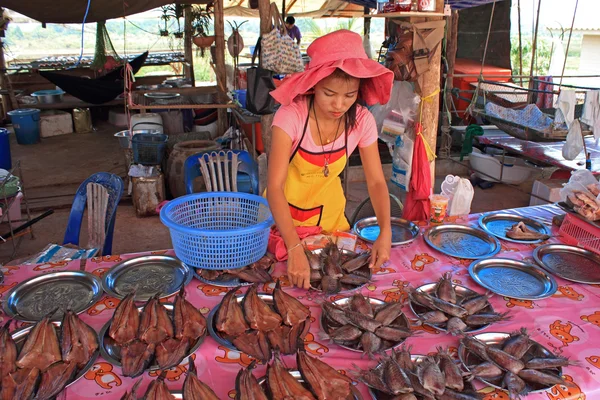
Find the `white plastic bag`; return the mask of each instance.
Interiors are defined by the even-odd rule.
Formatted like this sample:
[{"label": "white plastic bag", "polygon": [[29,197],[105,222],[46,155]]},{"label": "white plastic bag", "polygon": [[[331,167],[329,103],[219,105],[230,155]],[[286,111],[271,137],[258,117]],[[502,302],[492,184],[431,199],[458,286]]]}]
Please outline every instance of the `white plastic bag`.
[{"label": "white plastic bag", "polygon": [[460,178],[459,176],[447,175],[441,186],[442,188],[442,194],[446,195],[450,198],[448,208],[448,215],[453,216],[470,214],[472,200],[474,196],[474,190],[470,181],[465,178]]},{"label": "white plastic bag", "polygon": [[562,153],[563,157],[567,160],[573,160],[580,154],[583,149],[583,138],[582,134],[581,127],[579,120],[575,120],[571,125],[568,132],[565,143],[562,149]]},{"label": "white plastic bag", "polygon": [[416,114],[417,108],[420,102],[420,97],[414,93],[413,87],[410,83],[402,81],[395,81],[392,89],[392,93],[389,101],[384,105],[377,104],[371,107],[370,110],[376,121],[378,131],[382,140],[389,144],[393,144],[396,139],[394,136],[387,134],[383,131],[383,125],[386,118],[403,125],[405,131],[412,131]]},{"label": "white plastic bag", "polygon": [[405,134],[400,136],[396,136],[393,152],[393,157],[391,182],[402,189],[408,192],[411,174],[413,153],[414,141],[408,134]]}]

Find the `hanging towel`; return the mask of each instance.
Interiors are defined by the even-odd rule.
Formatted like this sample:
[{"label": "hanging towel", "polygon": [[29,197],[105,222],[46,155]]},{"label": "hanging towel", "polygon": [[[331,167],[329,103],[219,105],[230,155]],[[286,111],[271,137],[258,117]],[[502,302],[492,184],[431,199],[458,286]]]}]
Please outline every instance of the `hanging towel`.
[{"label": "hanging towel", "polygon": [[[553,93],[544,93],[538,92],[537,94],[536,105],[540,108],[552,108],[553,98]],[[541,76],[543,77],[538,77],[538,81],[536,81],[537,89],[543,91],[552,92],[553,88],[553,80],[552,76]]]},{"label": "hanging towel", "polygon": [[576,95],[574,90],[566,89],[561,89],[557,102],[555,106],[556,110],[555,119],[555,123],[559,125],[566,122],[567,128],[570,128],[572,123],[574,119],[576,99]]},{"label": "hanging towel", "polygon": [[586,96],[581,119],[581,122],[583,122],[591,127],[594,134],[595,139],[598,140],[600,139],[600,90],[591,90],[586,92]]},{"label": "hanging towel", "polygon": [[480,125],[472,124],[467,127],[460,155],[460,161],[463,161],[464,156],[468,155],[472,153],[473,146],[473,140],[475,136],[480,136],[484,135],[484,131]]}]

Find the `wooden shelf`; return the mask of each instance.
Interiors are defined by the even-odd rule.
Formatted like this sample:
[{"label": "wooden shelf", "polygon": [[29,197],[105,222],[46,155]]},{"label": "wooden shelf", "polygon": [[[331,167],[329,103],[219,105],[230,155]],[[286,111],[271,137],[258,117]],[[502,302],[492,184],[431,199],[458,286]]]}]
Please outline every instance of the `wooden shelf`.
[{"label": "wooden shelf", "polygon": [[382,13],[376,14],[367,14],[362,17],[383,18],[393,18],[424,17],[443,17],[445,16],[443,12],[426,12],[410,11],[405,12]]}]

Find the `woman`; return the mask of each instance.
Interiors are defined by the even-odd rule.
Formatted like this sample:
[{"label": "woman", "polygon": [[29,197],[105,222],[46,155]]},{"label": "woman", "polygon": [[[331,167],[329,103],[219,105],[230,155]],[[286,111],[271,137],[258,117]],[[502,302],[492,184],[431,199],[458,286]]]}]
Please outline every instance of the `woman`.
[{"label": "woman", "polygon": [[321,226],[325,232],[344,231],[351,228],[344,214],[346,202],[339,176],[346,165],[349,156],[358,145],[367,183],[368,189],[381,230],[380,235],[372,247],[371,267],[378,267],[390,258],[391,238],[389,195],[378,152],[376,123],[370,112],[358,103],[360,99],[368,104],[380,103],[385,104],[389,99],[393,82],[393,72],[366,57],[360,35],[347,30],[340,30],[317,39],[308,48],[307,52],[311,60],[306,70],[291,76],[270,94],[282,105],[275,115],[272,126],[272,141],[269,159],[267,197],[276,223],[288,251],[288,276],[294,285],[308,289],[310,271],[308,262],[295,226]]}]

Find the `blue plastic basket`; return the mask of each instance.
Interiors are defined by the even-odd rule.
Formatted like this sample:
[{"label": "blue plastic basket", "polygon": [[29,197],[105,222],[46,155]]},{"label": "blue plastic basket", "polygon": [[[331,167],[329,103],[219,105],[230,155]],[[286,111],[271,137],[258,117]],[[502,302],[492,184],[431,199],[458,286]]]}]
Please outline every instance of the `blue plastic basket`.
[{"label": "blue plastic basket", "polygon": [[152,134],[141,133],[137,134],[134,134],[132,138],[132,146],[134,163],[145,165],[160,165],[162,161],[167,145],[168,136],[164,134]]},{"label": "blue plastic basket", "polygon": [[250,194],[230,192],[209,192],[192,194],[176,198],[163,207],[160,213],[161,222],[169,228],[176,256],[183,262],[192,267],[208,269],[230,269],[243,267],[259,260],[266,253],[270,230],[274,222],[266,200],[262,197]]}]

